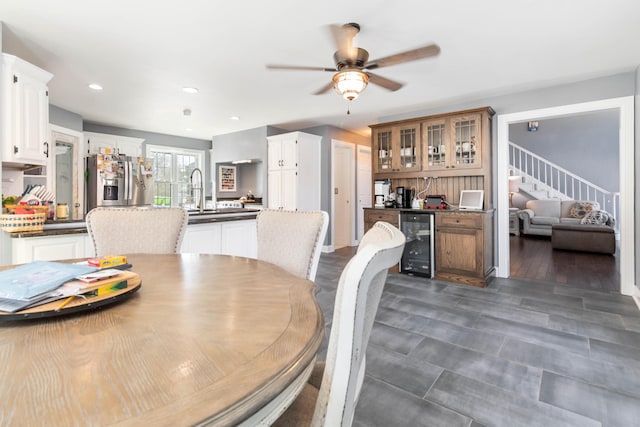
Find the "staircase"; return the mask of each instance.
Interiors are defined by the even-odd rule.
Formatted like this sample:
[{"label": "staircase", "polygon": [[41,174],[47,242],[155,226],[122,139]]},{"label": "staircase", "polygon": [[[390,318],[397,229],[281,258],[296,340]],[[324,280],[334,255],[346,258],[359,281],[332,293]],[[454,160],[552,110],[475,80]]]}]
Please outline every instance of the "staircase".
[{"label": "staircase", "polygon": [[618,227],[617,214],[619,210],[619,192],[610,192],[531,152],[509,141],[509,170],[510,176],[521,176],[523,181],[519,185],[520,192],[535,199],[558,198],[565,200],[592,200],[598,202],[601,210],[611,213],[616,220],[616,228]]}]

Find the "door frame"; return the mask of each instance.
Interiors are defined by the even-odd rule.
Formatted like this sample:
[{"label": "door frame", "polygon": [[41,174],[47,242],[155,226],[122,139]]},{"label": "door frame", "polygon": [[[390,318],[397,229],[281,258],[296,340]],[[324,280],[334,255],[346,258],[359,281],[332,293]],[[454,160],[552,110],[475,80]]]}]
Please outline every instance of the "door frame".
[{"label": "door frame", "polygon": [[85,190],[84,173],[84,157],[85,153],[84,146],[84,133],[82,132],[56,125],[49,124],[49,132],[51,139],[50,150],[54,155],[50,157],[50,161],[47,168],[47,182],[51,189],[55,192],[56,184],[56,171],[55,148],[56,141],[60,141],[72,144],[74,148],[74,162],[76,166],[75,170],[74,183],[76,188],[74,190],[77,194],[77,198],[76,202],[80,206],[70,206],[70,217],[73,219],[83,219],[85,214],[84,209],[84,194]]},{"label": "door frame", "polygon": [[338,147],[346,148],[350,150],[351,154],[351,164],[350,168],[351,172],[349,179],[348,188],[349,199],[352,201],[351,205],[350,214],[348,219],[350,226],[350,234],[349,239],[351,246],[355,246],[357,244],[355,240],[355,209],[353,205],[356,196],[355,191],[356,155],[355,149],[356,144],[335,139],[331,139],[331,181],[330,185],[331,201],[331,222],[330,220],[331,241],[332,251],[335,250],[335,225],[336,221],[335,212],[335,195],[334,191],[336,182],[336,173],[335,154]]},{"label": "door frame", "polygon": [[[364,219],[360,222],[360,209],[365,207],[370,208],[372,207],[373,195],[373,175],[371,158],[372,154],[372,149],[370,146],[362,145],[356,145],[356,209],[355,216],[356,220],[355,229],[355,241],[356,245],[359,245],[361,239],[359,227],[362,226],[363,231],[362,236],[363,237],[367,230],[364,230]],[[360,161],[362,152],[366,152],[369,158],[367,164],[369,173],[364,180],[360,173]],[[359,184],[365,180],[370,196],[367,203],[361,203],[360,195],[363,194]],[[362,217],[364,217],[364,213],[363,211]]]},{"label": "door frame", "polygon": [[615,109],[619,111],[620,216],[620,229],[623,231],[620,236],[620,259],[621,291],[622,295],[634,295],[637,299],[640,295],[635,283],[634,265],[635,255],[634,238],[635,234],[634,213],[635,200],[634,163],[635,156],[634,147],[634,96],[629,96],[595,101],[499,115],[497,129],[497,170],[496,174],[497,188],[496,196],[497,218],[498,263],[495,274],[499,277],[510,277],[510,267],[508,213],[509,202],[508,198],[509,124],[514,123],[609,109]]}]

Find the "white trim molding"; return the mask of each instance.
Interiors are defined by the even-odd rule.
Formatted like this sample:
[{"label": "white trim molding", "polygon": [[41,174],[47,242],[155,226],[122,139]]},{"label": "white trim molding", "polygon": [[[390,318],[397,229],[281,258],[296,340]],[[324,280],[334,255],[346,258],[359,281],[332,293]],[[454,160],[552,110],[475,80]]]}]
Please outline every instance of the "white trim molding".
[{"label": "white trim molding", "polygon": [[622,232],[620,238],[620,269],[621,293],[625,295],[634,295],[637,304],[640,299],[635,283],[634,263],[635,257],[635,229],[634,208],[635,204],[634,159],[634,96],[629,96],[528,111],[499,115],[497,129],[497,169],[496,173],[497,187],[496,197],[497,219],[498,264],[495,273],[499,277],[509,277],[510,271],[508,212],[508,148],[510,124],[553,117],[572,115],[588,112],[611,109],[619,110],[619,122],[620,204],[620,228]]}]

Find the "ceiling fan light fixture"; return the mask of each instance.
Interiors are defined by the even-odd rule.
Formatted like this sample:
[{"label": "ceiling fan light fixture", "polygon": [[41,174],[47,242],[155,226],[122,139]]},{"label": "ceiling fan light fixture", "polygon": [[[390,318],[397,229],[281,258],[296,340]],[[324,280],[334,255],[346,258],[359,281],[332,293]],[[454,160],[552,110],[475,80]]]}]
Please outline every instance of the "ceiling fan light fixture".
[{"label": "ceiling fan light fixture", "polygon": [[369,79],[368,74],[356,69],[351,69],[347,70],[341,71],[333,75],[334,89],[347,100],[351,101],[357,98],[362,91],[367,87]]}]

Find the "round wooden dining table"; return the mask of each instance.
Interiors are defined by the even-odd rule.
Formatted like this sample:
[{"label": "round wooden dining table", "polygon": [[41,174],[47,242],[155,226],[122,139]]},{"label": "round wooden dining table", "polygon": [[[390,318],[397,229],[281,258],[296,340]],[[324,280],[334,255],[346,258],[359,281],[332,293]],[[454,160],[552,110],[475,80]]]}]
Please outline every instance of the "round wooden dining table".
[{"label": "round wooden dining table", "polygon": [[27,319],[0,323],[0,425],[165,426],[200,425],[250,425],[277,415],[297,394],[307,380],[323,338],[324,324],[312,282],[299,278],[272,264],[246,258],[201,254],[147,255],[133,254],[126,258],[143,281],[140,289],[125,300],[93,310],[45,319]]}]

